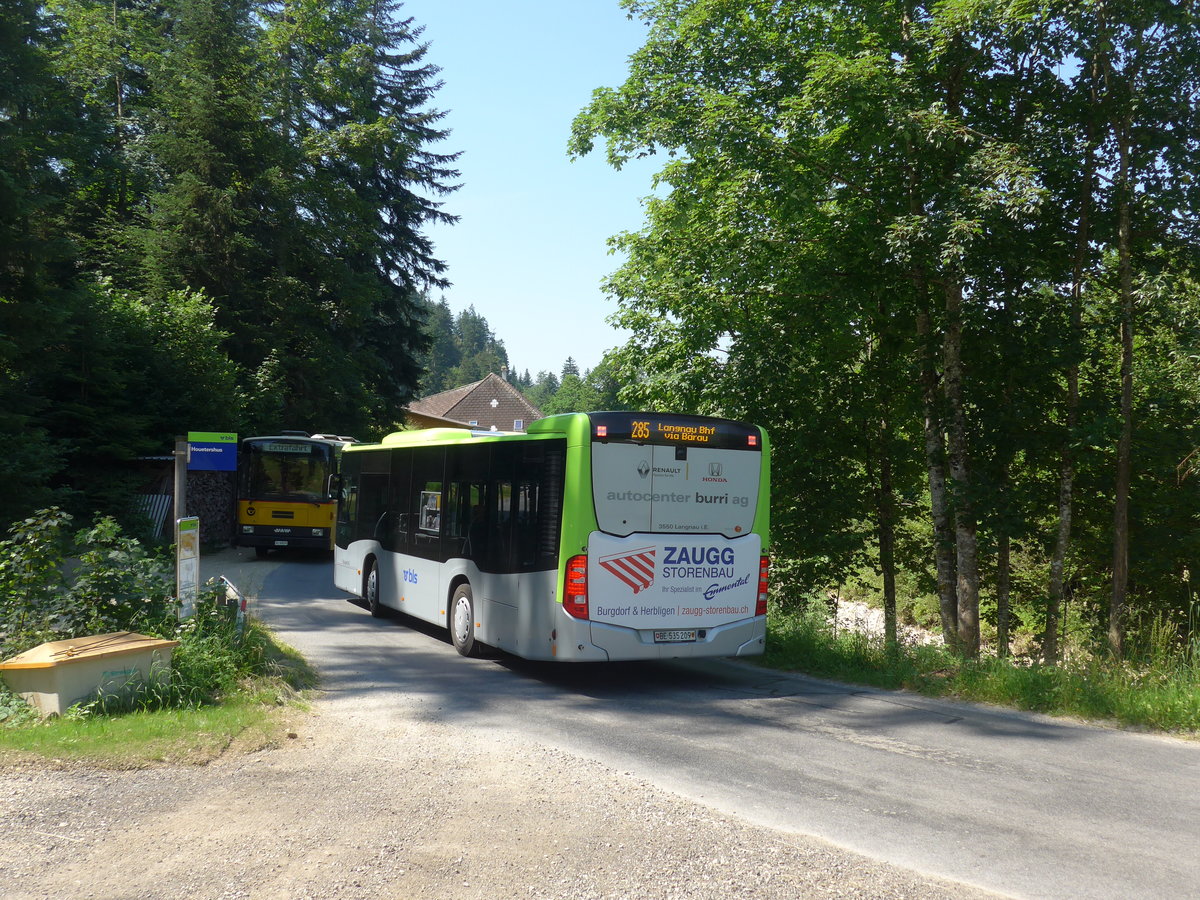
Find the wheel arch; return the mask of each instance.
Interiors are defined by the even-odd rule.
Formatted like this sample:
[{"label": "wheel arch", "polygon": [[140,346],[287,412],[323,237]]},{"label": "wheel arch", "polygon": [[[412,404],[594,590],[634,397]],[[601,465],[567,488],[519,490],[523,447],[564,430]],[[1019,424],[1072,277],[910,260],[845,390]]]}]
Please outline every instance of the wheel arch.
[{"label": "wheel arch", "polygon": [[360,574],[360,596],[365,598],[367,594],[367,579],[371,570],[372,566],[378,567],[378,561],[376,553],[373,550],[364,557]]},{"label": "wheel arch", "polygon": [[451,627],[451,621],[453,613],[453,601],[455,593],[461,585],[466,584],[472,588],[472,594],[474,594],[474,588],[467,573],[463,572],[458,572],[449,580],[444,598],[445,608],[445,615],[447,627]]}]

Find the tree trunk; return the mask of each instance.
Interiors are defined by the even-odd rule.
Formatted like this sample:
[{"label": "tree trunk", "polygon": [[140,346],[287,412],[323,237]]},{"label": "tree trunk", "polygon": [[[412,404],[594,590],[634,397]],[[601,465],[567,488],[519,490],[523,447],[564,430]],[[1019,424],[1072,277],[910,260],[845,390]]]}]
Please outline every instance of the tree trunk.
[{"label": "tree trunk", "polygon": [[1058,508],[1058,525],[1054,550],[1051,560],[1045,625],[1042,643],[1043,661],[1050,666],[1059,662],[1060,653],[1057,634],[1063,599],[1065,576],[1065,559],[1069,547],[1073,510],[1072,498],[1073,490],[1074,466],[1073,452],[1070,446],[1077,414],[1077,366],[1074,372],[1068,372],[1068,394],[1074,394],[1074,407],[1068,398],[1068,433],[1060,461]]},{"label": "tree trunk", "polygon": [[[1066,580],[1067,552],[1070,547],[1070,525],[1072,521],[1075,478],[1075,457],[1072,445],[1079,427],[1079,362],[1072,360],[1067,368],[1067,433],[1063,440],[1062,456],[1058,466],[1058,529],[1055,537],[1054,556],[1050,556],[1050,589],[1046,601],[1046,623],[1042,638],[1042,660],[1049,666],[1057,664],[1061,652],[1058,646],[1058,622],[1062,609],[1064,584]],[[1073,344],[1079,341],[1081,329],[1078,288],[1076,283],[1070,314],[1070,326],[1073,336]]]},{"label": "tree trunk", "polygon": [[878,524],[879,560],[883,582],[883,603],[886,649],[893,651],[898,647],[897,638],[895,549],[895,501],[888,438],[889,433],[887,420],[881,420],[878,445],[877,516]]},{"label": "tree trunk", "polygon": [[1005,530],[998,535],[997,560],[997,655],[1001,658],[1007,658],[1010,652],[1009,643],[1011,576],[1011,540]]},{"label": "tree trunk", "polygon": [[954,529],[957,577],[956,588],[958,619],[959,652],[970,658],[978,657],[980,644],[979,621],[979,579],[977,549],[977,528],[971,495],[966,415],[963,386],[962,347],[962,285],[953,277],[945,286],[947,320],[944,338],[945,394],[949,419],[947,460],[950,477],[953,484]]},{"label": "tree trunk", "polygon": [[943,636],[947,647],[956,647],[958,643],[958,616],[954,543],[946,484],[944,435],[939,408],[938,377],[933,358],[930,315],[928,309],[922,307],[918,314],[917,329],[920,348],[925,447],[934,531],[934,544],[937,588]]},{"label": "tree trunk", "polygon": [[[947,648],[957,648],[959,628],[956,582],[957,576],[949,499],[946,486],[945,434],[941,412],[939,382],[935,359],[927,271],[918,263],[911,273],[919,304],[916,324],[921,367],[921,385],[924,425],[925,456],[929,483],[937,589],[943,637]],[[918,152],[906,136],[907,169],[906,173],[909,213],[915,217],[923,216],[924,204],[916,161]],[[916,13],[916,4],[910,0],[901,3],[901,24],[904,60],[910,62],[909,44],[912,39],[912,27]]]},{"label": "tree trunk", "polygon": [[1066,430],[1060,461],[1058,503],[1058,525],[1055,544],[1051,560],[1046,621],[1043,636],[1043,661],[1050,666],[1059,662],[1058,626],[1064,598],[1065,578],[1065,561],[1069,550],[1073,513],[1073,485],[1075,466],[1073,446],[1077,436],[1079,413],[1079,356],[1082,339],[1082,321],[1081,314],[1083,279],[1090,238],[1090,213],[1095,177],[1095,161],[1092,129],[1089,124],[1089,149],[1086,172],[1080,195],[1080,213],[1070,306],[1069,343],[1071,358],[1067,367]]},{"label": "tree trunk", "polygon": [[1109,610],[1108,638],[1111,651],[1120,658],[1124,652],[1124,617],[1126,608],[1129,573],[1129,501],[1132,463],[1131,454],[1133,423],[1133,295],[1131,249],[1131,204],[1129,124],[1126,119],[1115,127],[1119,161],[1118,191],[1119,195],[1118,259],[1121,312],[1120,340],[1121,344],[1121,431],[1117,453],[1113,540],[1113,574],[1112,593]]}]

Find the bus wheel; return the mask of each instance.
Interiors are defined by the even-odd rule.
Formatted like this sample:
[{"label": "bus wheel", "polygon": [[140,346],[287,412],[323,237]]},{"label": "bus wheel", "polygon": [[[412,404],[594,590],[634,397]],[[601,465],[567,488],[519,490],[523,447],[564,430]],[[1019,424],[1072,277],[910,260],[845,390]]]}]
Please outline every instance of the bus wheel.
[{"label": "bus wheel", "polygon": [[371,615],[378,618],[384,616],[384,610],[380,600],[378,567],[376,561],[372,559],[369,564],[368,572],[364,581],[364,595]]},{"label": "bus wheel", "polygon": [[269,553],[269,548],[262,546],[255,546],[255,555],[257,559],[266,559]]},{"label": "bus wheel", "polygon": [[450,631],[454,647],[462,656],[477,656],[481,645],[476,641],[474,632],[475,628],[472,591],[469,583],[463,583],[456,589],[451,603],[450,616]]}]

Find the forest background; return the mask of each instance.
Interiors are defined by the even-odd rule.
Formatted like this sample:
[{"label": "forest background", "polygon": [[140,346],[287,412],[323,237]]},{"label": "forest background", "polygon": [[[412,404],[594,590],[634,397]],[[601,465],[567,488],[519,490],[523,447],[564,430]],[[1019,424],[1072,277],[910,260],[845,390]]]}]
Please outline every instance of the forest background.
[{"label": "forest background", "polygon": [[[593,371],[510,375],[546,412],[617,404],[723,415],[763,423],[774,437],[774,577],[796,604],[862,585],[882,598],[892,642],[903,619],[932,622],[962,655],[1020,648],[1053,663],[1067,646],[1129,653],[1131,636],[1167,634],[1192,647],[1200,617],[1190,583],[1200,537],[1200,290],[1197,286],[1200,37],[1194,3],[1171,0],[963,0],[780,4],[766,0],[623,0],[648,31],[623,85],[600,89],[576,120],[570,151],[584,155],[602,143],[612,163],[659,153],[664,163],[641,230],[613,238],[624,262],[606,285],[632,338]],[[474,309],[455,318],[433,297],[446,276],[422,229],[448,221],[457,172],[435,104],[438,82],[414,23],[389,0],[52,0],[14,0],[0,7],[0,421],[12,439],[0,460],[0,521],[54,503],[79,511],[126,512],[131,488],[121,466],[202,421],[243,433],[305,424],[370,438],[392,427],[409,398],[481,377],[509,360]]]}]

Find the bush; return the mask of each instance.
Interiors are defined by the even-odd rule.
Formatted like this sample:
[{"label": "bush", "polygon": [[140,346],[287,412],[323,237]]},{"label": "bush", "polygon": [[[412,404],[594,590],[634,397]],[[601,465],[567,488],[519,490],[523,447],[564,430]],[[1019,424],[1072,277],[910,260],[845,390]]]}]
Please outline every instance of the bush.
[{"label": "bush", "polygon": [[115,631],[160,631],[176,616],[173,565],[162,551],[151,552],[123,534],[113,518],[99,518],[92,527],[67,537],[72,517],[58,508],[46,509],[11,526],[9,539],[0,542],[0,659],[49,641]]},{"label": "bush", "polygon": [[[177,641],[169,679],[154,678],[121,694],[101,697],[77,710],[76,714],[170,707],[192,707],[212,703],[235,691],[242,680],[265,672],[269,665],[270,635],[257,623],[238,624],[235,607],[225,602],[224,591],[214,584],[203,586],[193,617],[179,621],[179,604],[174,594],[173,560],[163,551],[150,551],[123,533],[115,521],[104,516],[69,539],[67,532],[72,516],[52,507],[13,525],[8,539],[0,543],[0,660],[45,642],[119,631],[131,631]],[[12,710],[19,704],[8,694],[0,695],[0,720],[9,723],[22,718]]]}]

